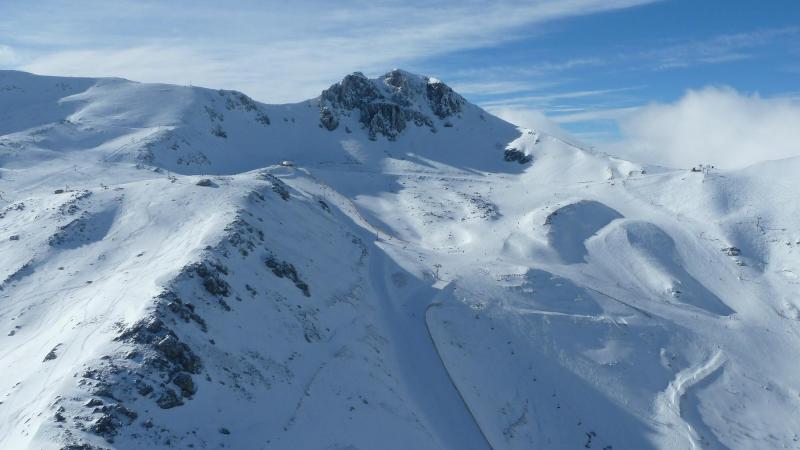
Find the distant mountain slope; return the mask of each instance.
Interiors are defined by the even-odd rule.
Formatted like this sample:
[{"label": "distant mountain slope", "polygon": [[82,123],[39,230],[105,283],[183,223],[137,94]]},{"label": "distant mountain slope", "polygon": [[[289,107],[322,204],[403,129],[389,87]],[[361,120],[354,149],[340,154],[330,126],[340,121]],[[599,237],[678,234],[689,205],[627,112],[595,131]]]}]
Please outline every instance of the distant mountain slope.
[{"label": "distant mountain slope", "polygon": [[[28,130],[37,152],[60,158],[68,153],[81,158],[90,153],[106,161],[149,164],[181,174],[232,174],[263,167],[289,158],[303,164],[322,163],[345,163],[373,165],[386,155],[385,139],[400,140],[406,157],[427,158],[475,169],[502,168],[496,156],[518,133],[514,127],[468,103],[442,83],[399,71],[391,72],[381,79],[369,80],[359,74],[350,75],[315,99],[288,105],[263,105],[238,92],[164,85],[142,84],[119,79],[92,80],[33,76],[25,73],[3,71],[0,75],[2,94],[11,100],[3,110],[4,121],[14,126],[5,133],[13,137],[13,131]],[[16,106],[27,94],[35,101],[34,105]],[[6,153],[4,162],[13,165],[14,158]],[[6,145],[13,145],[13,139],[8,139]]]},{"label": "distant mountain slope", "polygon": [[597,448],[797,448],[800,397],[796,359],[800,356],[800,212],[797,158],[726,172],[648,167],[582,149],[535,130],[518,129],[469,103],[439,80],[395,70],[373,80],[355,72],[307,102],[267,106],[234,91],[137,83],[125,80],[46,77],[0,70],[0,363],[0,447],[17,449],[170,448]]}]

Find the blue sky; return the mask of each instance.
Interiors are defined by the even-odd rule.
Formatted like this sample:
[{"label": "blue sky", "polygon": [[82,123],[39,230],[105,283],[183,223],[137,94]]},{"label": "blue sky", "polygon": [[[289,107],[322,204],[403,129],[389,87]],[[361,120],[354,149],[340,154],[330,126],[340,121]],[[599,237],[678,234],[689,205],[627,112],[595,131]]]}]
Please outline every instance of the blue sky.
[{"label": "blue sky", "polygon": [[740,99],[743,106],[771,99],[795,105],[800,95],[800,1],[792,0],[749,1],[737,0],[572,0],[395,2],[344,0],[336,2],[210,1],[3,0],[0,4],[0,66],[45,74],[124,77],[140,81],[188,84],[238,89],[264,102],[290,102],[310,98],[345,74],[357,70],[374,76],[396,67],[441,78],[471,100],[511,121],[567,135],[589,145],[616,143],[648,128],[630,121],[636,112],[648,112],[653,104],[673,105],[675,115],[687,103],[687,91],[707,92],[695,98],[699,103]]},{"label": "blue sky", "polygon": [[[731,87],[742,92],[757,92],[764,96],[798,96],[800,87],[800,1],[671,0],[652,3],[615,11],[563,19],[541,26],[530,27],[530,36],[488,48],[462,51],[437,60],[426,60],[419,66],[433,65],[435,72],[449,72],[451,82],[457,86],[463,80],[472,99],[489,107],[512,106],[543,111],[567,130],[589,140],[614,138],[619,135],[614,119],[629,109],[651,102],[668,102],[679,98],[689,89],[698,89],[709,85]],[[468,85],[478,77],[487,84],[496,79],[498,86]]]}]

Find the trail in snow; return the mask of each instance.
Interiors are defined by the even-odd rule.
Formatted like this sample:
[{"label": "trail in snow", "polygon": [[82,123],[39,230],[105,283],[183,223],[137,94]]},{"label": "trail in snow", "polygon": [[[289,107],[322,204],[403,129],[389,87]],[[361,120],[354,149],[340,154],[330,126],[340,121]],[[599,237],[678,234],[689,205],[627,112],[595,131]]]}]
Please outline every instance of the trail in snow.
[{"label": "trail in snow", "polygon": [[439,443],[438,448],[448,448],[456,450],[486,449],[491,447],[456,388],[436,350],[435,345],[427,329],[426,316],[427,309],[440,292],[431,286],[413,287],[409,290],[388,289],[387,285],[388,273],[386,263],[388,256],[382,252],[370,254],[369,269],[371,283],[376,295],[376,302],[381,308],[395,353],[409,394],[424,415],[424,421]]},{"label": "trail in snow", "polygon": [[[433,308],[442,307],[442,302],[432,302],[425,308],[425,325],[428,337],[434,349],[439,360],[446,372],[451,385],[458,395],[465,409],[468,413],[472,421],[478,429],[487,445],[492,449],[494,448],[480,424],[478,420],[475,416],[474,412],[463,395],[461,391],[453,379],[449,369],[446,364],[438,345],[437,345],[430,328],[429,316],[428,315]],[[447,289],[453,285],[449,285],[444,288]]]},{"label": "trail in snow", "polygon": [[656,412],[656,416],[660,421],[670,424],[676,428],[680,427],[685,429],[685,439],[692,449],[708,448],[704,443],[705,439],[698,434],[698,428],[705,425],[698,423],[692,423],[687,419],[682,402],[686,395],[687,391],[710,376],[724,365],[725,359],[721,350],[716,350],[707,360],[696,366],[688,368],[678,373],[659,398]]}]

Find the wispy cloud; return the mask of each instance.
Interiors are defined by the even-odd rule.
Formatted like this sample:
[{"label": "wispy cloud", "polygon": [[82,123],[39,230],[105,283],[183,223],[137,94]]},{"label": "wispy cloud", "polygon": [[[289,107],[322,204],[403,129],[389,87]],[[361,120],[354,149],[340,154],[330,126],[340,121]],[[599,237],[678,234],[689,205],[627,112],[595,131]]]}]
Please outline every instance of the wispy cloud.
[{"label": "wispy cloud", "polygon": [[605,64],[605,59],[596,57],[569,58],[561,60],[537,60],[527,64],[503,65],[496,65],[485,67],[471,67],[454,70],[451,75],[456,79],[496,79],[500,78],[505,79],[527,79],[541,77],[563,72],[567,70],[585,68]]},{"label": "wispy cloud", "polygon": [[557,84],[552,82],[533,80],[487,80],[483,81],[477,80],[467,82],[457,81],[449,81],[448,84],[459,93],[467,95],[473,94],[487,96],[492,96],[514,94],[543,88]]},{"label": "wispy cloud", "polygon": [[544,94],[509,97],[493,101],[484,102],[483,105],[487,106],[532,104],[541,105],[551,105],[553,102],[561,100],[578,99],[590,97],[601,97],[624,92],[642,89],[645,86],[635,86],[622,88],[591,90],[567,91],[556,92],[552,92]]},{"label": "wispy cloud", "polygon": [[[16,48],[21,59],[14,67],[41,73],[92,76],[122,76],[139,80],[196,84],[241,89],[262,100],[275,101],[299,100],[317,93],[329,83],[354,70],[375,74],[401,64],[413,64],[421,59],[456,51],[491,46],[538,32],[524,26],[649,3],[655,0],[541,0],[523,3],[506,1],[388,2],[365,2],[358,0],[335,2],[231,2],[222,9],[218,2],[203,0],[192,2],[108,2],[92,1],[79,3],[51,0],[23,7],[21,1],[13,0],[0,7],[0,37]],[[46,12],[48,27],[40,26]]]},{"label": "wispy cloud", "polygon": [[[502,83],[503,78],[497,75],[507,72],[506,78],[517,80],[513,85],[531,88],[498,92],[479,103],[484,107],[502,114],[510,121],[519,120],[530,123],[557,124],[561,132],[565,127],[574,134],[603,141],[619,138],[618,122],[630,116],[647,102],[648,85],[599,89],[567,89],[572,86],[592,86],[586,81],[587,76],[595,77],[599,73],[607,74],[606,81],[622,76],[631,79],[656,76],[651,73],[709,65],[727,63],[755,58],[762,54],[761,47],[774,46],[781,42],[794,42],[800,40],[800,27],[793,26],[731,34],[720,34],[702,39],[679,39],[647,43],[649,49],[641,50],[642,43],[631,44],[623,50],[615,49],[601,55],[588,58],[573,55],[561,61],[537,62],[530,67],[484,67],[472,73],[466,72],[467,76],[484,77]],[[791,70],[791,66],[786,65],[783,70]],[[540,79],[543,86],[535,86]],[[557,83],[546,84],[555,80],[561,81]],[[541,119],[542,114],[548,121]]]},{"label": "wispy cloud", "polygon": [[632,107],[612,108],[596,109],[566,114],[552,115],[550,116],[552,120],[560,124],[564,124],[582,122],[611,121],[615,121],[623,117],[629,116],[630,114],[639,110],[640,106],[630,106]]},{"label": "wispy cloud", "polygon": [[667,44],[662,47],[634,54],[620,55],[620,59],[640,59],[645,67],[656,69],[667,69],[709,64],[715,64],[754,58],[753,49],[773,42],[777,40],[800,36],[800,27],[785,27],[776,29],[754,31],[745,33],[727,34],[718,35],[704,40]]}]

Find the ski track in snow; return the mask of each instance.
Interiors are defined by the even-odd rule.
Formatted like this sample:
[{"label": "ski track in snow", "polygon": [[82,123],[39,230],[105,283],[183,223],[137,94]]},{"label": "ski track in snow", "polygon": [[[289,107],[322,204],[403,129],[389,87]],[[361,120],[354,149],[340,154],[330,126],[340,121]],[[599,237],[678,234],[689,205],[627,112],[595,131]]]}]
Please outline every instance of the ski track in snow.
[{"label": "ski track in snow", "polygon": [[[688,368],[678,373],[660,397],[657,409],[657,420],[668,423],[673,427],[685,429],[685,439],[692,449],[706,448],[697,432],[697,428],[702,424],[691,423],[686,419],[682,400],[690,389],[710,376],[715,372],[722,369],[725,359],[722,351],[717,349],[703,362],[697,366]],[[676,448],[682,445],[676,442]]]},{"label": "ski track in snow", "polygon": [[486,439],[457,389],[440,357],[428,329],[426,318],[428,309],[433,304],[438,293],[435,288],[425,286],[398,297],[387,286],[386,255],[372,253],[369,264],[370,277],[378,299],[384,310],[383,314],[390,333],[390,339],[396,352],[406,385],[414,402],[419,405],[430,431],[438,437],[441,448],[464,449],[486,449],[491,447]]}]

